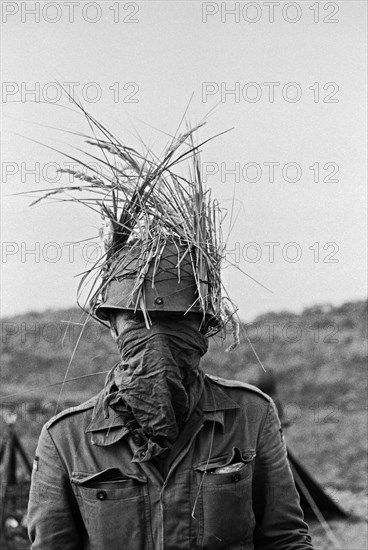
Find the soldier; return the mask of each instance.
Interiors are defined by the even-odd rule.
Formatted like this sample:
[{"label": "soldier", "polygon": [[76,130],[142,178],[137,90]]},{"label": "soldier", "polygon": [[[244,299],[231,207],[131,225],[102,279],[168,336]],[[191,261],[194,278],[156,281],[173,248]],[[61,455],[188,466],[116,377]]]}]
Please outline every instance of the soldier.
[{"label": "soldier", "polygon": [[[222,298],[219,266],[221,257],[208,220],[208,211],[196,203],[204,197],[197,179],[192,201],[184,215],[179,207],[165,215],[157,196],[152,207],[153,192],[162,193],[165,180],[155,164],[155,171],[145,176],[145,191],[150,184],[151,193],[142,192],[143,183],[138,181],[119,218],[106,209],[111,228],[105,235],[108,242],[102,270],[102,282],[92,300],[92,311],[95,317],[109,325],[122,359],[112,368],[100,393],[85,403],[62,412],[44,425],[38,444],[29,502],[28,523],[32,550],[114,550],[255,549],[306,550],[312,547],[289,466],[276,409],[272,399],[254,386],[207,375],[201,369],[200,360],[207,350],[209,337],[222,328],[233,314]],[[178,177],[175,189],[178,197],[184,183]],[[160,178],[161,188],[153,185]]]}]

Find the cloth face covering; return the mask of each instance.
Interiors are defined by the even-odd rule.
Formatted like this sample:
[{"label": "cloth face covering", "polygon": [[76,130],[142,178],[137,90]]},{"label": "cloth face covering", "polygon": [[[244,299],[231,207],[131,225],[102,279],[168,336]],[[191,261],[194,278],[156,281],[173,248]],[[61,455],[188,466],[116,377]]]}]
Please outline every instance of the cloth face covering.
[{"label": "cloth face covering", "polygon": [[106,396],[107,404],[118,410],[130,420],[134,419],[145,435],[146,442],[144,452],[135,458],[140,461],[145,461],[163,454],[166,455],[178,435],[180,428],[186,421],[197,405],[203,391],[203,374],[199,367],[200,358],[205,354],[208,348],[207,339],[197,330],[191,327],[185,319],[175,319],[174,323],[164,322],[157,322],[148,330],[143,322],[129,321],[117,338],[117,342],[122,359],[120,363],[114,367],[112,374],[117,391],[113,391]]}]

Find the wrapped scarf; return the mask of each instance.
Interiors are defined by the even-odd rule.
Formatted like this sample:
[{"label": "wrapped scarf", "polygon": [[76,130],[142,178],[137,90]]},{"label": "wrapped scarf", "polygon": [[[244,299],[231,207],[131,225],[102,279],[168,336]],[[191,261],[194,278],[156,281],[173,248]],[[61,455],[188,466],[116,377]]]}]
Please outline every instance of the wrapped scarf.
[{"label": "wrapped scarf", "polygon": [[203,374],[199,367],[200,358],[206,353],[208,346],[207,339],[197,330],[191,327],[184,318],[171,323],[167,322],[157,322],[148,330],[143,322],[129,321],[118,337],[117,342],[122,359],[109,374],[106,387],[108,392],[105,398],[105,410],[109,405],[126,417],[128,427],[133,431],[140,431],[145,443],[133,460],[146,461],[161,455],[165,456],[178,436],[180,429],[187,420],[197,405],[203,390]]}]

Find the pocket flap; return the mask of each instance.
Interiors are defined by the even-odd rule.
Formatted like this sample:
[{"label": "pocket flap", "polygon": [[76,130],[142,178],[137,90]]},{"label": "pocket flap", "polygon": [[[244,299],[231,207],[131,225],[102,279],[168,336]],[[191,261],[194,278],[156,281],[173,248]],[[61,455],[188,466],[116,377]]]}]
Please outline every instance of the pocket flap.
[{"label": "pocket flap", "polygon": [[71,482],[77,485],[86,486],[109,482],[109,483],[129,481],[135,480],[143,483],[147,481],[146,476],[131,472],[124,474],[120,469],[116,468],[107,468],[104,470],[96,473],[80,472],[72,472]]},{"label": "pocket flap", "polygon": [[231,466],[232,465],[241,463],[242,465],[246,464],[250,462],[255,459],[256,454],[255,449],[250,449],[250,448],[242,450],[234,446],[231,451],[227,455],[223,455],[219,457],[211,457],[209,460],[203,461],[195,466],[195,470],[202,472],[209,472]]}]

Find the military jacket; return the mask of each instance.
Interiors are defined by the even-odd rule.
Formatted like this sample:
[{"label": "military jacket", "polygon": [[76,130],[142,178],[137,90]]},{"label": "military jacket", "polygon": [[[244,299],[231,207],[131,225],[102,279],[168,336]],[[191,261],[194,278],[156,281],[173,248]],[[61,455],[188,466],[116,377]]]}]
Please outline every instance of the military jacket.
[{"label": "military jacket", "polygon": [[254,386],[206,375],[201,406],[193,413],[171,450],[164,473],[150,461],[140,461],[141,436],[128,429],[122,416],[111,408],[108,419],[103,414],[101,393],[85,403],[67,410],[54,417],[43,427],[38,444],[32,478],[28,515],[29,534],[33,550],[255,550],[306,550],[312,547],[289,466],[279,420],[273,401]]}]

